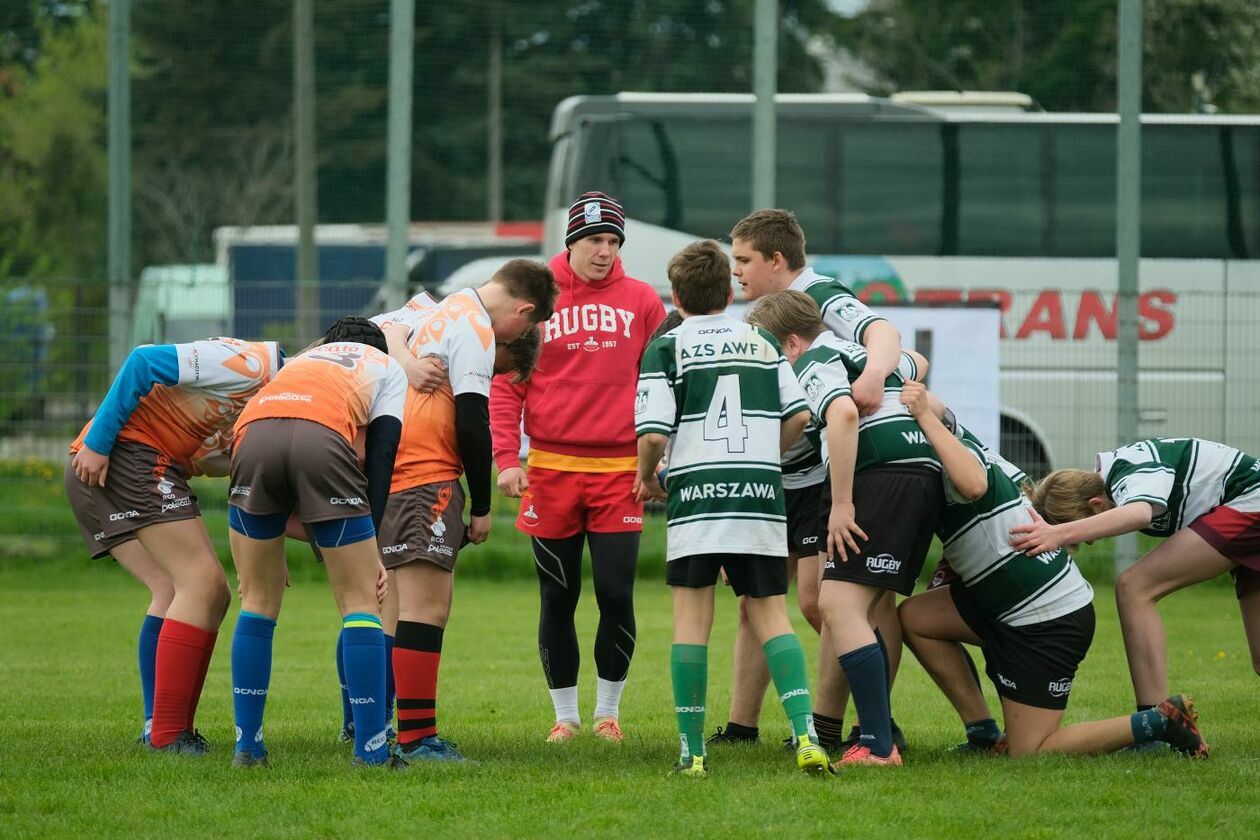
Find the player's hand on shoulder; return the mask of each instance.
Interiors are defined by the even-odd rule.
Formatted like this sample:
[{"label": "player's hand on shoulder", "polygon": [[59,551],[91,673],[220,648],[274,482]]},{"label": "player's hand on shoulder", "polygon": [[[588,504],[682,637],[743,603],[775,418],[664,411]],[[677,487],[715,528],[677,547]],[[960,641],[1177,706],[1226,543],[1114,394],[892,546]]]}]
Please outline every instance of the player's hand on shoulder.
[{"label": "player's hand on shoulder", "polygon": [[856,538],[867,540],[867,535],[855,522],[855,508],[853,502],[834,502],[828,518],[827,551],[829,557],[838,557],[841,562],[847,562],[850,551],[855,555],[859,552]]},{"label": "player's hand on shoulder", "polygon": [[868,369],[861,374],[852,384],[851,389],[852,398],[858,409],[860,416],[867,416],[877,411],[882,403],[884,391],[884,381]]},{"label": "player's hand on shoulder", "polygon": [[442,360],[435,356],[427,355],[407,362],[404,367],[409,383],[413,388],[423,393],[429,393],[440,387],[446,382],[448,374],[448,368]]},{"label": "player's hand on shoulder", "polygon": [[915,381],[906,381],[903,385],[900,400],[909,410],[913,417],[919,418],[931,413],[931,406],[927,389],[922,383]]},{"label": "player's hand on shoulder", "polygon": [[76,477],[82,482],[90,486],[105,486],[109,462],[109,456],[98,453],[84,445],[75,456],[73,463],[73,467]]},{"label": "player's hand on shoulder", "polygon": [[500,471],[497,480],[497,485],[500,492],[505,496],[511,498],[519,498],[529,486],[525,471],[520,467],[510,467]]},{"label": "player's hand on shoulder", "polygon": [[1013,526],[1010,531],[1010,545],[1031,557],[1060,548],[1062,544],[1059,527],[1046,522],[1035,510],[1029,509],[1034,521],[1030,523]]},{"label": "player's hand on shoulder", "polygon": [[479,516],[471,516],[469,525],[467,531],[468,542],[472,544],[479,544],[483,543],[487,540],[491,530],[492,518],[490,514]]}]

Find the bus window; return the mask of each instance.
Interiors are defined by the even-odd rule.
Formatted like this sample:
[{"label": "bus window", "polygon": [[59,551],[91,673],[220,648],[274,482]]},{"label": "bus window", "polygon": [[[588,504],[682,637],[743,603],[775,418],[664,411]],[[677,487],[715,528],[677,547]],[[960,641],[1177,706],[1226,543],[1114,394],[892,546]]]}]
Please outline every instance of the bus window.
[{"label": "bus window", "polygon": [[868,124],[850,123],[841,128],[840,181],[838,211],[841,233],[836,252],[855,254],[938,254],[941,246],[941,220],[943,195],[941,129],[939,124],[886,122]]},{"label": "bus window", "polygon": [[997,124],[962,124],[959,133],[959,223],[958,253],[967,255],[1018,256],[1045,253],[1049,204],[1046,195],[1046,132],[1039,126]]},{"label": "bus window", "polygon": [[1229,163],[1232,168],[1232,177],[1227,173],[1227,201],[1232,193],[1236,205],[1235,214],[1230,233],[1231,257],[1254,260],[1260,256],[1260,168],[1260,128],[1253,126],[1234,126],[1220,129],[1227,136]]},{"label": "bus window", "polygon": [[1145,127],[1142,137],[1143,168],[1142,183],[1142,253],[1143,257],[1224,258],[1228,256],[1226,229],[1227,215],[1219,128],[1208,126],[1154,125]]},{"label": "bus window", "polygon": [[834,197],[839,193],[838,146],[834,126],[824,120],[812,119],[780,119],[777,135],[777,163],[776,206],[791,207],[807,234],[810,253],[832,253],[837,247],[840,231],[840,222]]},{"label": "bus window", "polygon": [[1105,124],[1063,125],[1052,127],[1052,228],[1048,233],[1049,255],[1061,257],[1109,257],[1115,255],[1115,126]]}]

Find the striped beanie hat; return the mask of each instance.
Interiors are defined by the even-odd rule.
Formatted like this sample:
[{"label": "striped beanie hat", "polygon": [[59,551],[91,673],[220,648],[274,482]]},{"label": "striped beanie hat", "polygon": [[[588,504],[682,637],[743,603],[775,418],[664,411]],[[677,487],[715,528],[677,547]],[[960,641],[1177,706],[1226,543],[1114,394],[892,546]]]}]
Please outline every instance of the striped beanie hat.
[{"label": "striped beanie hat", "polygon": [[625,240],[625,220],[622,208],[618,201],[600,190],[582,193],[569,209],[568,220],[565,242],[566,247],[583,238],[599,233],[611,233],[617,235],[623,245]]}]

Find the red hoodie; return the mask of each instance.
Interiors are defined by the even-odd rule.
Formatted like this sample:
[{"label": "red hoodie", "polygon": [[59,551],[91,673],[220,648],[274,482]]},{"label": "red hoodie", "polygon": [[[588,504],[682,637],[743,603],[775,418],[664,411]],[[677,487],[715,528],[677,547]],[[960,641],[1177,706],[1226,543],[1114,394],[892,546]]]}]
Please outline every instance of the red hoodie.
[{"label": "red hoodie", "polygon": [[627,276],[618,257],[605,280],[589,283],[578,278],[569,265],[567,249],[549,262],[560,289],[553,317],[543,325],[543,346],[533,376],[524,384],[513,386],[505,375],[494,378],[489,403],[495,460],[500,470],[520,466],[520,421],[523,407],[525,433],[530,437],[530,465],[579,472],[606,472],[633,470],[637,447],[634,425],[634,403],[641,356],[653,332],[666,315],[659,295],[646,283]]}]

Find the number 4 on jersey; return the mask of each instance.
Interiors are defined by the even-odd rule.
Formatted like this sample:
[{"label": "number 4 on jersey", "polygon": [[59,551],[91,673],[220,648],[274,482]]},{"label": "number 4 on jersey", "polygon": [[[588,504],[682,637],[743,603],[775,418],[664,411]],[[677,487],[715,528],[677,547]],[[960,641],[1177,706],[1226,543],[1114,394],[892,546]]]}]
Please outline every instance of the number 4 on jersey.
[{"label": "number 4 on jersey", "polygon": [[705,441],[725,441],[728,453],[743,453],[749,433],[743,417],[739,378],[735,373],[719,376],[705,416],[703,429]]}]

